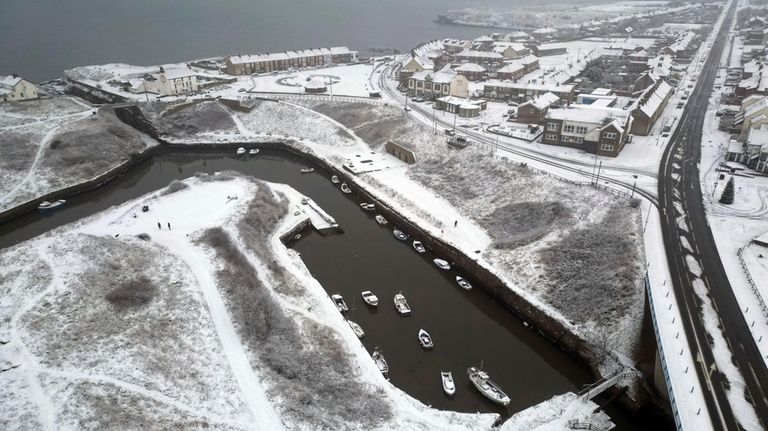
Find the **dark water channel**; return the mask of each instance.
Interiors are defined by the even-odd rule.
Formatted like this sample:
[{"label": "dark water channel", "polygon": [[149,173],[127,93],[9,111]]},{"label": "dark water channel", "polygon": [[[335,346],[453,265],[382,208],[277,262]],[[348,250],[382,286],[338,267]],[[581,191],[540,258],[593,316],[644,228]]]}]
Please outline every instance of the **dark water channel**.
[{"label": "dark water channel", "polygon": [[[69,223],[165,186],[174,179],[187,178],[195,173],[234,170],[268,181],[288,184],[314,200],[337,220],[344,232],[323,235],[306,230],[302,239],[291,244],[301,255],[308,268],[329,293],[341,293],[350,307],[348,317],[362,326],[366,334],[362,342],[370,352],[376,346],[382,348],[389,363],[391,382],[414,397],[437,408],[469,412],[497,412],[506,416],[567,391],[577,391],[592,380],[590,372],[529,328],[480,289],[466,291],[455,285],[455,271],[441,271],[433,265],[431,251],[419,256],[409,242],[400,242],[392,236],[392,226],[381,227],[373,219],[373,214],[361,210],[355,195],[344,195],[328,179],[328,175],[316,167],[316,173],[300,174],[299,169],[308,163],[284,152],[262,151],[258,157],[246,160],[219,153],[203,152],[163,153],[143,162],[123,176],[99,188],[68,199],[67,205],[58,211],[46,214],[33,213],[0,225],[0,248],[31,238],[63,224]],[[508,409],[500,407],[483,398],[471,385],[466,376],[466,368],[481,364],[512,399]],[[629,419],[620,411],[608,409],[621,429],[665,429],[668,424],[641,418]],[[457,387],[456,396],[448,399],[441,390],[440,370],[452,370]],[[410,317],[400,317],[394,312],[393,295],[402,290],[414,311]],[[424,351],[417,342],[419,328],[428,330],[436,343],[432,351]],[[369,309],[361,300],[360,291],[371,290],[381,299],[378,309]]]}]

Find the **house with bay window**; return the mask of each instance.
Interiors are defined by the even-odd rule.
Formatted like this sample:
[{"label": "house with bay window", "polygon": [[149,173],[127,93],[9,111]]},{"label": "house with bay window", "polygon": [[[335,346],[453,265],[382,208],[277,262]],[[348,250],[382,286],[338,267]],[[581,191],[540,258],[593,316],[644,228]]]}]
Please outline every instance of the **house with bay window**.
[{"label": "house with bay window", "polygon": [[567,107],[549,109],[545,115],[544,124],[544,131],[541,142],[545,144],[564,146],[578,148],[590,153],[605,156],[616,157],[628,140],[632,121],[631,111],[621,109],[588,105],[572,105]]},{"label": "house with bay window", "polygon": [[451,96],[467,98],[469,94],[469,83],[468,79],[447,66],[437,72],[427,71],[414,73],[408,80],[407,89],[408,95],[412,97],[423,97],[431,100],[447,96]]}]

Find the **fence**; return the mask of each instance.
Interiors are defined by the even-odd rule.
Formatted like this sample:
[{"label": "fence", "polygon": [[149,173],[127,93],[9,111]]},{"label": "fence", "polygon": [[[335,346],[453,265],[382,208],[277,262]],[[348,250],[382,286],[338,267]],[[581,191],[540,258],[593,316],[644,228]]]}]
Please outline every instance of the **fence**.
[{"label": "fence", "polygon": [[761,308],[764,316],[768,319],[768,310],[764,301],[761,294],[757,288],[756,283],[755,283],[743,258],[743,249],[747,246],[737,249],[737,255],[741,266],[746,276],[752,290],[757,298]]},{"label": "fence", "polygon": [[331,102],[365,103],[376,105],[386,104],[386,102],[379,99],[374,99],[363,97],[339,95],[340,96],[302,94],[296,93],[284,93],[268,92],[270,93],[253,92],[249,91],[248,94],[258,98],[267,99],[290,100],[323,100]]}]

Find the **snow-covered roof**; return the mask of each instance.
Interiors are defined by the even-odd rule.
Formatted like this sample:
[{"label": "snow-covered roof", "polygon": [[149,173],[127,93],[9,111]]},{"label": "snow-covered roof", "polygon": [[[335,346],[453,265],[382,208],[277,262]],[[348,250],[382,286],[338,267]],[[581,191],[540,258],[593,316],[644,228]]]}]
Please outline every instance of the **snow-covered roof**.
[{"label": "snow-covered roof", "polygon": [[604,96],[608,96],[612,94],[613,94],[613,90],[608,88],[596,88],[590,93],[593,95]]},{"label": "snow-covered roof", "polygon": [[547,92],[537,97],[522,104],[521,106],[526,105],[531,105],[540,110],[547,108],[553,104],[559,101],[559,97],[551,92]]},{"label": "snow-covered roof", "polygon": [[493,46],[493,51],[495,52],[502,53],[508,49],[512,49],[517,52],[524,51],[528,49],[524,44],[517,42],[495,42]]},{"label": "snow-covered roof", "polygon": [[656,84],[648,88],[638,100],[633,108],[634,109],[638,109],[649,118],[653,116],[661,107],[664,102],[672,91],[672,88],[666,81],[662,80]]},{"label": "snow-covered roof", "polygon": [[241,64],[266,61],[283,60],[306,57],[326,55],[332,55],[353,54],[357,52],[349,50],[347,47],[331,47],[329,48],[318,48],[294,51],[288,51],[277,53],[256,54],[246,55],[237,55],[228,57],[229,61],[234,64]]},{"label": "snow-covered roof", "polygon": [[493,42],[493,39],[485,34],[474,39],[474,42]]},{"label": "snow-covered roof", "polygon": [[750,128],[748,132],[748,143],[751,145],[760,145],[763,147],[768,147],[768,124],[764,124],[757,128]]},{"label": "snow-covered roof", "polygon": [[411,79],[422,81],[429,79],[433,82],[438,83],[448,84],[452,82],[459,75],[448,66],[446,66],[438,72],[428,71],[426,70],[421,72],[417,72],[412,75]]},{"label": "snow-covered roof", "polygon": [[521,31],[516,31],[518,32],[513,32],[508,34],[507,37],[508,39],[527,38],[529,37],[528,33]]},{"label": "snow-covered roof", "polygon": [[682,51],[686,50],[691,42],[695,37],[695,33],[689,31],[678,37],[674,43],[666,48],[676,53]]},{"label": "snow-covered roof", "polygon": [[479,73],[484,72],[487,70],[485,68],[475,63],[466,63],[456,68],[457,71],[462,72],[475,72]]},{"label": "snow-covered roof", "polygon": [[619,128],[623,127],[629,117],[630,112],[622,109],[606,107],[598,107],[590,105],[580,105],[574,104],[567,107],[549,110],[546,118],[568,121],[594,124],[601,126],[608,125],[616,119],[619,123]]},{"label": "snow-covered roof", "polygon": [[550,27],[545,27],[547,28],[541,28],[537,29],[532,32],[534,34],[552,34],[557,32],[558,31],[554,28]]},{"label": "snow-covered roof", "polygon": [[479,100],[474,100],[468,99],[452,96],[447,96],[437,99],[439,101],[453,105],[459,106],[463,108],[470,109],[479,109],[483,101]]},{"label": "snow-covered roof", "polygon": [[573,91],[575,85],[565,84],[567,85],[562,85],[531,83],[515,83],[507,81],[492,80],[485,83],[486,86],[509,88],[514,88],[524,90],[528,90],[549,91],[555,93],[569,93]]},{"label": "snow-covered roof", "polygon": [[503,57],[500,53],[489,51],[481,51],[475,50],[465,49],[455,55],[456,58],[481,58],[485,59],[494,60],[502,59]]},{"label": "snow-covered roof", "polygon": [[153,75],[157,77],[160,75],[165,75],[166,78],[171,80],[189,77],[199,75],[196,72],[188,68],[168,68],[163,71]]},{"label": "snow-covered roof", "polygon": [[4,87],[9,89],[13,89],[17,85],[24,79],[19,76],[8,75],[6,76],[0,76],[0,87]]}]

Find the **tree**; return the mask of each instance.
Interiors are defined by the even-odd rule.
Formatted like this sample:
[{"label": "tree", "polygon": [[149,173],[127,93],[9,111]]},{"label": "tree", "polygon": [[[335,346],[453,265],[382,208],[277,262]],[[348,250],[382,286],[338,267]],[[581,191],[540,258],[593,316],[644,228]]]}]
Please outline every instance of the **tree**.
[{"label": "tree", "polygon": [[734,199],[734,181],[732,176],[727,183],[719,201],[720,203],[728,205],[733,203]]}]

